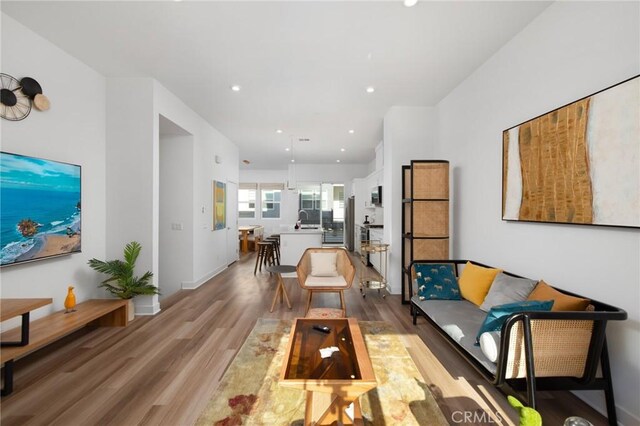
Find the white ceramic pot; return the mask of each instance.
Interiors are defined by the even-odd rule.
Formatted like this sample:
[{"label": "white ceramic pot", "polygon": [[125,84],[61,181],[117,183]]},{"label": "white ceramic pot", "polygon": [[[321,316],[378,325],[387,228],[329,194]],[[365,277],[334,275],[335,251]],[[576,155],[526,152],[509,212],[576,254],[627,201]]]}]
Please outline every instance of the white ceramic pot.
[{"label": "white ceramic pot", "polygon": [[128,321],[130,322],[134,320],[135,318],[135,306],[133,300],[134,299],[128,299],[128,309],[127,307],[128,315]]}]

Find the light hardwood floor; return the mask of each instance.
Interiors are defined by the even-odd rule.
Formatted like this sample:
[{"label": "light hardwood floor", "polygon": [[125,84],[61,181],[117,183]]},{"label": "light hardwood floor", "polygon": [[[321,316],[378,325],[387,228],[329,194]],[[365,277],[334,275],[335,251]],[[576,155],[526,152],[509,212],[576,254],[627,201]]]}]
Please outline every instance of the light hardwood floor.
[{"label": "light hardwood floor", "polygon": [[[195,421],[215,390],[226,369],[259,317],[291,319],[303,315],[305,296],[294,279],[284,279],[294,309],[289,310],[283,305],[277,305],[273,313],[268,313],[277,281],[267,273],[253,274],[255,255],[249,254],[196,290],[181,292],[162,301],[162,311],[154,317],[139,317],[126,328],[104,328],[81,331],[15,363],[15,391],[0,402],[1,425],[83,425],[102,424],[125,425],[189,425]],[[517,417],[506,401],[505,396],[479,375],[440,335],[420,318],[418,327],[412,325],[408,306],[400,303],[399,296],[388,296],[384,299],[371,289],[363,300],[355,284],[346,296],[348,314],[362,320],[382,320],[394,324],[443,411],[452,424],[517,424]],[[602,416],[567,391],[539,394],[540,410],[547,425],[561,425],[569,415],[579,415],[589,419],[594,425],[607,424]],[[314,306],[338,306],[337,295],[322,295],[314,299]]]}]

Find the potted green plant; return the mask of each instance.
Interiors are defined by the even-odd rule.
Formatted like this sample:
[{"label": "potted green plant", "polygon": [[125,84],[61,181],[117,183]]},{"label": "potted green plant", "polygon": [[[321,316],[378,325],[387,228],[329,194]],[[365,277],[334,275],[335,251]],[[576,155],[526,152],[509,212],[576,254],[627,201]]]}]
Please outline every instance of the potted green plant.
[{"label": "potted green plant", "polygon": [[141,250],[141,246],[138,242],[134,241],[127,244],[124,249],[124,261],[120,260],[102,261],[94,258],[88,261],[90,267],[99,272],[110,275],[110,277],[100,283],[99,287],[105,288],[108,292],[117,297],[128,300],[129,304],[128,308],[130,321],[134,319],[134,312],[133,297],[140,295],[151,295],[160,294],[159,289],[150,283],[153,273],[148,271],[140,277],[134,275],[135,264]]}]

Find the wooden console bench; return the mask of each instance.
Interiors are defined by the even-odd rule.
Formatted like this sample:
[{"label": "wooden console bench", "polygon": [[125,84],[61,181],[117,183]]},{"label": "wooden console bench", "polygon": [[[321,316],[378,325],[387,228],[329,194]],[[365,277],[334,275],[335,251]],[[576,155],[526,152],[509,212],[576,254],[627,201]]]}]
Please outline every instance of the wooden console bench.
[{"label": "wooden console bench", "polygon": [[[29,343],[22,346],[1,347],[0,352],[0,360],[4,367],[4,386],[1,392],[2,396],[10,394],[13,390],[13,367],[14,361],[86,326],[126,326],[128,322],[127,307],[129,301],[118,299],[94,299],[76,305],[76,311],[68,314],[61,311],[34,321],[29,324]],[[1,340],[9,342],[20,340],[21,336],[21,330],[17,328],[1,334]]]},{"label": "wooden console bench", "polygon": [[20,341],[1,341],[0,346],[26,346],[29,342],[30,312],[53,302],[52,298],[34,299],[10,299],[4,298],[0,300],[0,322],[3,322],[14,317],[21,316],[21,337]]}]

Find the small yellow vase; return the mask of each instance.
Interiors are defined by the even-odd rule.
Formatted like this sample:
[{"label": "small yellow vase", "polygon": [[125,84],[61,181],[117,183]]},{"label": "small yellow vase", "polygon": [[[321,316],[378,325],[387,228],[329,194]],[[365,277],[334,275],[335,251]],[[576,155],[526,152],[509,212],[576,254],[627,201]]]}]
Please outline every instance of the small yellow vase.
[{"label": "small yellow vase", "polygon": [[68,292],[64,302],[65,309],[66,307],[65,313],[75,312],[76,301],[76,297],[73,291],[74,289],[73,285],[68,287]]}]

